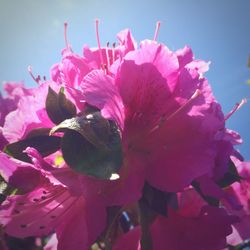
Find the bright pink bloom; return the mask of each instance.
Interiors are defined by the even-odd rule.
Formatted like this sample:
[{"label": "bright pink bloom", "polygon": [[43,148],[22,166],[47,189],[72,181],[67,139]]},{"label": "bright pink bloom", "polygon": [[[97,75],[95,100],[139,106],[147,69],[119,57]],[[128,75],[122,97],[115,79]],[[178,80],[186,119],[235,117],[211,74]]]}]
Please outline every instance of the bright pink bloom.
[{"label": "bright pink bloom", "polygon": [[[147,181],[154,186],[165,191],[180,191],[194,179],[203,174],[211,172],[216,153],[214,140],[217,131],[224,128],[224,118],[219,106],[215,101],[207,81],[200,74],[203,70],[203,63],[196,62],[196,67],[193,66],[194,61],[187,60],[180,64],[178,56],[163,45],[150,41],[143,41],[139,49],[128,53],[124,58],[115,77],[106,75],[101,71],[93,71],[84,78],[82,86],[84,98],[89,104],[97,106],[101,110],[104,117],[115,120],[121,129],[125,157],[130,154],[136,156],[144,163]],[[190,58],[190,51],[186,52]],[[128,164],[132,169],[132,164]]]},{"label": "bright pink bloom", "polygon": [[110,47],[108,43],[106,47],[100,48],[90,48],[86,45],[84,45],[83,52],[83,56],[78,55],[71,50],[70,46],[66,43],[66,48],[62,52],[62,61],[52,66],[51,71],[51,76],[52,80],[59,83],[63,83],[68,86],[77,88],[80,84],[84,76],[92,70],[95,69],[103,69],[105,68],[107,72],[116,72],[117,65],[122,57],[126,55],[130,51],[136,49],[136,43],[133,38],[130,31],[126,29],[118,33],[117,37],[120,42],[116,48],[115,43]]}]

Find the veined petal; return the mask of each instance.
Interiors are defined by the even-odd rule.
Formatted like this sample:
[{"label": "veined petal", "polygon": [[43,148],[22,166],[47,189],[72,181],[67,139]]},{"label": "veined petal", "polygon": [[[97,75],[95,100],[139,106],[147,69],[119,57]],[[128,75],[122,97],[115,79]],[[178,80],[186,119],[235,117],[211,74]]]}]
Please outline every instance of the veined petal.
[{"label": "veined petal", "polygon": [[121,98],[115,85],[113,78],[109,76],[104,74],[102,70],[94,70],[85,77],[81,85],[82,91],[83,89],[83,94],[85,101],[91,105],[95,106],[101,110],[102,114],[105,118],[114,120],[120,128],[123,128],[124,119],[124,115],[123,104]]}]

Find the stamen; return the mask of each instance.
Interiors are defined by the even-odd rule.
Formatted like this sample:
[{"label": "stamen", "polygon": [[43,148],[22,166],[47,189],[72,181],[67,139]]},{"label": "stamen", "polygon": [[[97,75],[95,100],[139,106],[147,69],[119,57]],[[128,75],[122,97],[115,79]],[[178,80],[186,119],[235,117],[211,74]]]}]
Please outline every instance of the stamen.
[{"label": "stamen", "polygon": [[112,65],[114,63],[115,59],[115,50],[116,44],[115,41],[112,45]]},{"label": "stamen", "polygon": [[67,31],[68,23],[66,22],[64,22],[64,36],[65,44],[67,49],[71,49],[70,48],[67,37]]},{"label": "stamen", "polygon": [[38,77],[36,77],[33,75],[32,68],[31,66],[28,66],[28,71],[33,80],[38,84],[40,84],[40,80],[41,80],[40,76],[38,74]]},{"label": "stamen", "polygon": [[109,50],[109,42],[107,42],[106,51],[107,66],[107,74],[108,72],[110,67],[110,63]]},{"label": "stamen", "polygon": [[161,23],[159,22],[161,21],[157,21],[156,26],[155,32],[154,35],[153,41],[157,41],[158,36]]},{"label": "stamen", "polygon": [[99,35],[99,21],[97,18],[95,22],[96,24],[96,36],[98,47],[100,58],[101,64],[101,68],[103,68],[104,62],[102,53],[101,49],[101,45]]},{"label": "stamen", "polygon": [[193,100],[198,97],[201,93],[202,92],[198,89],[196,89],[196,90],[192,96],[182,105],[173,113],[168,117],[166,118],[165,119],[165,115],[161,116],[160,121],[158,123],[149,133],[150,134],[152,133],[161,127],[162,127],[163,124],[167,121],[168,121],[176,115],[182,110]]},{"label": "stamen", "polygon": [[245,104],[247,103],[247,99],[245,98],[243,99],[242,99],[240,103],[236,103],[233,109],[226,115],[224,119],[225,121],[227,120],[237,111]]}]

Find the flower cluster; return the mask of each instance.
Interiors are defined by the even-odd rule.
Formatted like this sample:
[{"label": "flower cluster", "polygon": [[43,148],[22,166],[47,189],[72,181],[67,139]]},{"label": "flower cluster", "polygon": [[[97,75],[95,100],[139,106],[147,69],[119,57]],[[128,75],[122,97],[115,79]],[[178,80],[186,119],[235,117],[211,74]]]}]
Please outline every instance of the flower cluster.
[{"label": "flower cluster", "polygon": [[175,52],[157,41],[159,26],[158,22],[153,40],[144,40],[137,45],[129,29],[117,34],[118,43],[101,47],[98,31],[98,22],[96,20],[97,48],[84,47],[82,56],[74,53],[67,40],[67,27],[65,23],[65,35],[66,47],[62,52],[62,60],[51,68],[51,76],[49,80],[34,76],[29,67],[30,74],[38,85],[34,88],[27,88],[21,83],[6,83],[5,88],[7,95],[0,98],[0,172],[3,179],[15,192],[9,193],[0,206],[0,221],[5,234],[19,238],[52,236],[44,249],[79,250],[97,249],[132,250],[180,250],[184,249],[197,250],[221,250],[228,246],[236,245],[250,237],[250,212],[249,208],[250,194],[250,162],[245,162],[234,146],[241,143],[240,135],[225,127],[225,122],[246,100],[237,105],[228,115],[224,115],[204,74],[208,69],[209,63],[195,59],[191,49],[187,46]]}]

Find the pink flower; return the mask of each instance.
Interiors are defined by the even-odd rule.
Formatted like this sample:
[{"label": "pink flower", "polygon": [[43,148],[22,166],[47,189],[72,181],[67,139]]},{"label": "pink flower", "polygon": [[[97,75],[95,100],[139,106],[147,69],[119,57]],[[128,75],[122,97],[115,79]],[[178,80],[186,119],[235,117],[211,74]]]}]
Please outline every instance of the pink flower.
[{"label": "pink flower", "polygon": [[[2,205],[0,214],[1,218],[1,223],[5,225],[5,231],[9,234],[17,237],[38,236],[47,235],[55,231],[59,240],[58,249],[88,249],[90,245],[103,230],[106,223],[106,214],[105,207],[97,194],[98,188],[93,186],[90,181],[90,186],[86,183],[83,185],[78,176],[69,169],[55,169],[42,160],[35,150],[29,149],[29,153],[33,156],[33,160],[35,164],[33,169],[40,169],[41,180],[37,184],[32,191],[24,195],[17,195],[9,197]],[[62,182],[56,178],[57,176]]]},{"label": "pink flower", "polygon": [[90,72],[94,69],[104,69],[110,73],[115,73],[117,65],[122,57],[126,55],[130,51],[136,49],[136,43],[133,38],[130,31],[127,29],[122,31],[118,33],[117,37],[119,41],[119,45],[116,47],[114,42],[110,47],[108,42],[106,47],[101,48],[98,31],[98,19],[96,22],[96,27],[98,46],[97,48],[89,48],[86,44],[83,48],[83,57],[73,52],[67,40],[67,23],[65,23],[65,38],[66,48],[62,52],[62,61],[52,66],[51,71],[51,76],[52,80],[59,83],[63,83],[70,87],[78,87],[86,74]]},{"label": "pink flower", "polygon": [[5,84],[4,82],[4,89],[7,94],[7,97],[2,97],[1,92],[0,95],[0,149],[4,149],[3,148],[7,143],[7,141],[3,134],[3,128],[6,118],[6,117],[9,113],[17,108],[17,105],[21,97],[25,95],[29,95],[31,93],[25,87],[24,89],[23,83],[10,82],[6,82]]},{"label": "pink flower", "polygon": [[[214,137],[217,131],[224,128],[224,119],[219,105],[215,102],[207,81],[200,74],[203,70],[203,63],[197,62],[194,68],[190,50],[183,53],[183,57],[187,56],[189,59],[181,61],[176,54],[163,45],[148,40],[142,42],[139,49],[126,54],[119,67],[117,74],[113,77],[105,74],[100,70],[93,71],[85,77],[81,85],[85,101],[101,109],[102,115],[106,118],[115,120],[122,131],[122,138],[125,157],[130,154],[139,158],[143,163],[147,181],[154,186],[162,190],[170,192],[180,191],[191,183],[193,179],[203,174],[211,172],[216,153]],[[128,164],[132,169],[132,164]]]},{"label": "pink flower", "polygon": [[[11,159],[2,153],[0,166],[5,180],[19,188],[24,190],[27,194],[10,196],[2,205],[0,209],[0,217],[6,233],[16,237],[41,236],[50,234],[56,232],[58,240],[58,249],[88,249],[104,229],[106,225],[106,207],[114,205],[120,205],[136,201],[140,195],[133,190],[138,190],[137,186],[137,175],[133,178],[134,182],[126,183],[126,180],[108,181],[95,180],[95,179],[74,173],[71,169],[66,166],[59,168],[54,168],[41,158],[37,151],[29,147],[26,151],[33,160],[33,164],[25,164],[17,160]],[[31,180],[28,187],[23,180]],[[37,181],[32,184],[32,180]]]},{"label": "pink flower", "polygon": [[[74,54],[68,42],[65,23],[65,39],[66,47],[62,53],[62,61],[51,68],[51,81],[41,82],[40,76],[36,78],[30,73],[39,86],[32,89],[25,89],[22,85],[6,84],[7,98],[0,97],[0,103],[14,103],[6,105],[7,111],[0,108],[0,148],[9,143],[28,141],[45,131],[45,136],[56,140],[55,149],[48,142],[44,152],[24,145],[17,149],[11,144],[5,148],[5,152],[17,159],[11,158],[0,151],[0,170],[5,181],[19,190],[18,194],[9,196],[0,208],[0,218],[6,233],[15,237],[42,236],[54,234],[46,249],[89,249],[105,229],[110,233],[112,223],[119,225],[121,219],[115,216],[114,222],[107,224],[107,208],[113,206],[122,206],[120,213],[127,210],[126,206],[147,198],[149,191],[149,198],[153,200],[164,196],[164,202],[160,202],[149,208],[161,214],[168,210],[167,218],[158,214],[150,226],[153,248],[157,250],[165,249],[220,250],[226,245],[226,238],[232,231],[232,223],[241,240],[247,237],[249,212],[247,201],[249,197],[247,190],[249,173],[241,168],[245,164],[233,159],[240,154],[233,147],[242,141],[238,133],[225,129],[225,122],[240,104],[228,115],[224,117],[220,106],[215,100],[208,82],[203,75],[209,69],[209,63],[199,60],[195,60],[191,49],[187,46],[175,52],[156,42],[159,24],[153,40],[143,40],[138,47],[129,30],[124,30],[117,34],[119,45],[101,47],[98,31],[98,21],[96,21],[97,48],[83,47],[83,55]],[[143,224],[139,226],[135,222],[135,227],[116,241],[113,249],[141,250],[140,239],[145,229]],[[227,214],[226,210],[218,205],[220,201],[231,204],[226,208],[233,213],[243,207],[238,214],[243,221],[238,224],[238,217]],[[114,166],[119,170],[119,179],[109,180],[106,173]],[[55,157],[62,152],[65,162],[55,167]],[[245,178],[240,184],[234,182],[240,180],[234,163]],[[177,192],[179,207],[171,206]],[[101,167],[101,174],[96,173],[96,165]],[[92,113],[93,106],[100,110],[102,118],[98,111]],[[109,140],[115,141],[114,151]],[[102,178],[106,180],[91,177],[86,174]],[[112,235],[108,240],[113,243]],[[137,208],[135,214],[139,217]],[[58,133],[52,136],[47,134]],[[233,183],[232,188],[227,187]]]},{"label": "pink flower", "polygon": [[234,244],[238,244],[242,242],[244,240],[249,239],[250,235],[250,162],[243,162],[234,157],[232,157],[233,161],[237,167],[239,173],[242,178],[240,182],[236,182],[231,185],[227,190],[228,193],[236,198],[241,205],[242,203],[242,209],[237,212],[231,210],[231,208],[227,206],[229,210],[229,211],[233,212],[238,216],[239,216],[241,220],[240,223],[235,224],[234,227],[234,232],[229,238],[229,243]]},{"label": "pink flower", "polygon": [[66,97],[74,103],[78,107],[82,108],[83,104],[76,100],[79,96],[78,92],[70,89],[67,86],[50,81],[45,81],[35,88],[28,89],[29,94],[22,96],[19,101],[15,110],[11,112],[6,116],[4,125],[2,130],[5,138],[11,143],[25,138],[33,129],[44,128],[53,128],[54,124],[49,117],[46,110],[46,98],[48,94],[49,86],[54,92],[58,93],[61,87],[65,88],[65,93]]},{"label": "pink flower", "polygon": [[[176,212],[169,209],[168,217],[158,216],[152,224],[150,228],[151,235],[152,237],[153,249],[162,250],[168,249],[175,250],[187,249],[198,250],[202,249],[207,250],[222,250],[226,245],[226,236],[232,233],[231,225],[238,221],[236,217],[228,215],[224,209],[210,206],[200,206],[192,202],[189,196],[188,201],[189,203],[182,207]],[[140,244],[141,230],[139,226],[133,229],[119,238],[115,244],[113,250],[123,250],[125,245],[127,250],[140,250]],[[195,205],[195,210],[190,208]],[[192,194],[197,197],[197,194]]]}]

